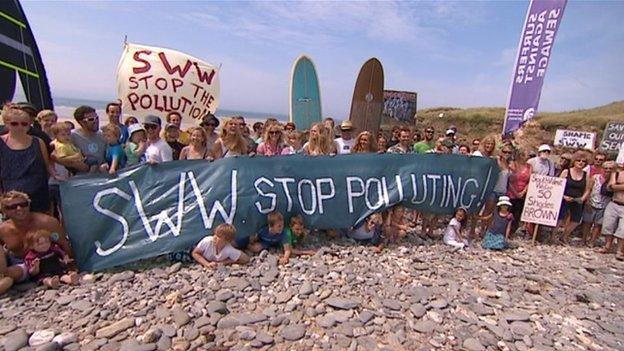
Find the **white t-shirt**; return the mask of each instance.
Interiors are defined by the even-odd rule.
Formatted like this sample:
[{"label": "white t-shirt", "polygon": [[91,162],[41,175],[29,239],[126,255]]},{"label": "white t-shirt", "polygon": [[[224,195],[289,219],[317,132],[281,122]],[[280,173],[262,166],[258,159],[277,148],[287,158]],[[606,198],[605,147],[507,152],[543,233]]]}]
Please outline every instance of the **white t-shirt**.
[{"label": "white t-shirt", "polygon": [[241,254],[241,251],[233,247],[227,243],[219,253],[216,252],[216,247],[213,236],[207,236],[198,243],[197,247],[201,252],[202,256],[209,261],[217,261],[215,262],[223,261],[229,259],[234,261],[238,260]]},{"label": "white t-shirt", "polygon": [[172,148],[162,139],[160,139],[154,143],[150,143],[145,152],[145,157],[148,162],[163,163],[161,162],[173,161]]},{"label": "white t-shirt", "polygon": [[337,154],[348,154],[351,152],[351,148],[353,147],[355,143],[355,139],[352,138],[348,140],[346,140],[342,138],[338,138],[334,140],[336,146],[337,152]]},{"label": "white t-shirt", "polygon": [[539,157],[533,157],[526,162],[531,165],[533,174],[538,174],[542,175],[555,176],[555,166],[553,162],[548,158],[544,159],[538,156]]},{"label": "white t-shirt", "polygon": [[460,232],[461,226],[460,222],[455,218],[452,218],[446,229],[443,239],[444,242],[446,243],[450,241],[459,241],[459,237],[458,239],[456,232]]}]

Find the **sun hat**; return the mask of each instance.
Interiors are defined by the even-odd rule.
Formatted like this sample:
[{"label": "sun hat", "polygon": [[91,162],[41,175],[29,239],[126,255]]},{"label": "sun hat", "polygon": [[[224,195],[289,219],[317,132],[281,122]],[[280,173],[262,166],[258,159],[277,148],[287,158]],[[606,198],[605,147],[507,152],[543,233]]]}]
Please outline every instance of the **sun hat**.
[{"label": "sun hat", "polygon": [[166,130],[172,127],[178,129],[180,128],[176,125],[171,123],[167,123],[165,126],[165,130]]},{"label": "sun hat", "polygon": [[220,122],[214,115],[209,113],[210,114],[208,114],[202,118],[202,120],[200,124],[200,126],[203,126],[207,124],[212,121],[216,123],[216,126],[214,127],[218,127],[220,123]]},{"label": "sun hat", "polygon": [[539,152],[551,152],[551,150],[550,146],[546,144],[543,144],[539,146],[538,151]]},{"label": "sun hat", "polygon": [[143,124],[149,124],[156,125],[160,127],[162,123],[160,117],[153,115],[146,115],[144,119]]},{"label": "sun hat", "polygon": [[348,130],[352,130],[353,128],[353,126],[351,122],[352,121],[346,120],[342,122],[340,126],[340,130],[346,131]]},{"label": "sun hat", "polygon": [[456,134],[455,130],[448,128],[450,129],[446,130],[445,135],[452,135]]},{"label": "sun hat", "polygon": [[130,137],[131,137],[133,133],[140,131],[145,131],[144,127],[140,124],[138,123],[137,123],[130,125],[128,128],[128,133]]},{"label": "sun hat", "polygon": [[499,206],[505,205],[511,207],[512,205],[508,196],[500,196],[498,199],[497,206],[496,204],[497,208]]}]

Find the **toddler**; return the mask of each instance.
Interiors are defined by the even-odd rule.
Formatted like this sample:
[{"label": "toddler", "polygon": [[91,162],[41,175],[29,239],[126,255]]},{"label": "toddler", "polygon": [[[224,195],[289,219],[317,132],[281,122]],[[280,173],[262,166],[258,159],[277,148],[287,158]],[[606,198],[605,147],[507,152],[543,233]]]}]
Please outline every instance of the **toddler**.
[{"label": "toddler", "polygon": [[50,129],[55,139],[50,143],[54,148],[53,154],[56,160],[68,162],[84,162],[90,167],[90,171],[93,172],[97,170],[98,162],[95,158],[85,158],[78,147],[73,144],[71,140],[71,126],[63,122],[53,124]]},{"label": "toddler", "polygon": [[51,233],[46,230],[37,230],[29,233],[26,238],[26,246],[27,250],[24,261],[31,277],[49,288],[56,289],[61,282],[67,284],[76,284],[78,280],[78,276],[77,272],[68,270],[68,264],[73,261],[57,244],[52,242]]},{"label": "toddler", "polygon": [[374,213],[366,218],[364,222],[359,226],[350,230],[347,236],[359,243],[364,244],[371,244],[375,246],[375,252],[381,252],[383,245],[382,236],[382,232],[381,228],[383,223],[383,219],[380,213]]},{"label": "toddler", "polygon": [[[309,250],[299,249],[296,247],[300,247],[304,240],[307,234],[307,233],[302,215],[296,215],[291,218],[289,224],[291,225],[285,230],[288,242],[291,248],[291,255],[314,255],[316,250]],[[285,252],[285,262],[288,262],[290,255],[286,256]]]},{"label": "toddler", "polygon": [[128,127],[129,136],[129,140],[125,147],[125,152],[127,160],[126,163],[127,166],[133,166],[145,162],[145,151],[147,147],[146,139],[146,134],[145,130],[141,124],[137,123],[132,125]]},{"label": "toddler", "polygon": [[389,242],[396,242],[400,239],[404,238],[407,234],[410,229],[409,223],[407,216],[407,209],[401,205],[397,205],[388,210],[388,214],[386,220],[384,233],[385,233]]},{"label": "toddler", "polygon": [[267,214],[267,227],[262,228],[256,235],[257,240],[253,240],[248,237],[236,239],[236,244],[239,249],[244,249],[248,247],[251,252],[258,253],[264,250],[274,247],[279,248],[283,248],[284,253],[282,258],[280,260],[280,264],[284,264],[288,262],[289,258],[292,254],[292,249],[285,230],[284,229],[284,222],[283,215],[276,211]]},{"label": "toddler", "polygon": [[198,263],[207,268],[214,268],[219,264],[245,264],[249,262],[249,258],[246,254],[232,246],[236,231],[235,227],[229,224],[221,224],[216,227],[212,236],[207,236],[199,242],[192,252],[192,256]]},{"label": "toddler", "polygon": [[107,124],[102,128],[103,136],[107,143],[106,156],[107,165],[102,169],[105,171],[107,167],[109,174],[113,174],[126,166],[126,155],[122,146],[120,143],[121,129],[117,125],[111,124]]},{"label": "toddler", "polygon": [[488,227],[482,242],[482,247],[486,249],[497,250],[502,250],[510,247],[507,241],[509,237],[513,220],[513,214],[509,211],[512,205],[508,196],[501,196],[498,198],[497,209],[492,214],[479,218],[482,220],[492,220]]},{"label": "toddler", "polygon": [[458,208],[455,212],[454,216],[449,223],[447,227],[443,238],[443,242],[448,245],[461,249],[468,246],[468,242],[462,233],[463,228],[466,220],[467,214],[466,210],[462,208]]}]

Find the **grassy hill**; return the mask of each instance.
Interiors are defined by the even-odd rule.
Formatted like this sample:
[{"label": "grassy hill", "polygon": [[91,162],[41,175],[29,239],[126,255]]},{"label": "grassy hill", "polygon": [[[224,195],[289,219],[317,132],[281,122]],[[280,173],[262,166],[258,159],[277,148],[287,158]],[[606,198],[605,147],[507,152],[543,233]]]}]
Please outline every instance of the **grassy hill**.
[{"label": "grassy hill", "polygon": [[[557,129],[566,129],[596,132],[600,141],[606,122],[617,120],[624,121],[624,101],[618,101],[610,104],[589,109],[555,113],[541,112],[518,133],[517,138],[526,139],[526,143],[535,145],[544,142],[552,143]],[[476,137],[481,138],[489,134],[499,135],[502,131],[503,120],[505,108],[474,108],[462,109],[450,107],[438,107],[421,110],[417,113],[416,127],[422,130],[426,125],[433,125],[437,131],[445,131],[451,123],[456,125],[461,136],[469,140]],[[383,126],[388,129],[397,122],[385,121],[389,123]],[[439,117],[442,112],[444,117]]]}]

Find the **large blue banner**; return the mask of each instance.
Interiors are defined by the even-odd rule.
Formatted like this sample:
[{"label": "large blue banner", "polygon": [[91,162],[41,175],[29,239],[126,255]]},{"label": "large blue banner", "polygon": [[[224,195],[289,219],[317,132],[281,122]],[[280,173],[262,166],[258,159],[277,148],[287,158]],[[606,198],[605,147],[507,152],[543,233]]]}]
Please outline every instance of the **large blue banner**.
[{"label": "large blue banner", "polygon": [[373,213],[400,204],[428,213],[451,214],[458,207],[465,207],[472,213],[482,206],[492,190],[498,175],[498,165],[489,158],[431,154],[418,155],[358,154],[329,157],[290,156],[267,158],[238,157],[213,161],[178,161],[154,165],[145,165],[121,171],[115,176],[89,176],[73,178],[61,186],[65,227],[69,235],[77,262],[82,270],[98,270],[191,247],[220,223],[231,223],[237,228],[239,236],[249,236],[266,224],[266,214],[277,209],[287,217],[296,214],[302,214],[307,225],[318,229],[349,228]]}]

